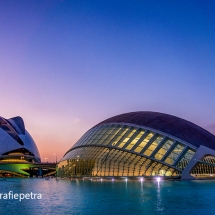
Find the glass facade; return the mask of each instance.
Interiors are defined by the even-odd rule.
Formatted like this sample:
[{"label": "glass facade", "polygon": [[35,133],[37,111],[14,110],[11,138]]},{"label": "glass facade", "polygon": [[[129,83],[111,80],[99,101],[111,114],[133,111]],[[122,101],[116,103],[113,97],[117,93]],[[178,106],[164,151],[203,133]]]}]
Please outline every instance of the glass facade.
[{"label": "glass facade", "polygon": [[142,156],[115,149],[111,149],[100,147],[85,147],[76,149],[70,154],[71,158],[60,162],[58,166],[58,176],[64,177],[79,176],[176,176],[178,175],[173,168],[167,166],[143,157]]},{"label": "glass facade", "polygon": [[194,169],[192,170],[191,175],[195,177],[196,178],[215,178],[215,157],[213,156],[205,156],[207,157],[203,158],[201,162],[198,162]]},{"label": "glass facade", "polygon": [[115,124],[106,124],[95,126],[83,135],[80,139],[66,154],[58,165],[58,176],[64,177],[79,176],[147,176],[151,177],[156,176],[180,176],[181,172],[189,162],[195,152],[195,150],[184,144],[157,132],[151,130],[128,124]]},{"label": "glass facade", "polygon": [[187,149],[187,151],[183,157],[182,156],[179,162],[178,162],[176,166],[181,169],[183,170],[192,158],[195,153],[195,151],[189,149],[188,151]]}]

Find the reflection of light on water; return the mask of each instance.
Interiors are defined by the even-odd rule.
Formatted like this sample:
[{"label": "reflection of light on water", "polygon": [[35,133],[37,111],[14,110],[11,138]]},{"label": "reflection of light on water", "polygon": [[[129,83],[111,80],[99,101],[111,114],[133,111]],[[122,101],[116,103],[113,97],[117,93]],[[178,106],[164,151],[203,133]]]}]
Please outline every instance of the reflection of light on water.
[{"label": "reflection of light on water", "polygon": [[112,178],[113,183],[114,182],[114,178]]},{"label": "reflection of light on water", "polygon": [[144,178],[142,178],[140,179],[141,185],[141,190],[143,190],[143,184]]},{"label": "reflection of light on water", "polygon": [[157,211],[161,211],[160,212],[164,210],[162,203],[162,199],[160,191],[161,191],[160,186],[161,178],[159,177],[156,178],[157,184],[157,198],[156,207]]},{"label": "reflection of light on water", "polygon": [[143,191],[143,183],[144,179],[142,178],[140,179],[141,183],[141,191]]},{"label": "reflection of light on water", "polygon": [[144,193],[144,179],[142,176],[140,179],[140,200],[141,204],[146,204],[144,203],[148,201],[147,197],[148,198],[147,194]]}]

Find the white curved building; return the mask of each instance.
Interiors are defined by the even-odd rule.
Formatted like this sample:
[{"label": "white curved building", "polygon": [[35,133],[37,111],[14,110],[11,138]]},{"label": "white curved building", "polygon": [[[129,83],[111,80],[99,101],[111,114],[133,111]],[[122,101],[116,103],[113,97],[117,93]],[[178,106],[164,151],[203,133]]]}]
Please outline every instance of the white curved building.
[{"label": "white curved building", "polygon": [[40,155],[37,147],[33,139],[26,129],[25,128],[24,122],[22,118],[18,116],[13,118],[7,119],[0,117],[0,161],[1,163],[6,162],[4,163],[13,162],[41,162]]}]

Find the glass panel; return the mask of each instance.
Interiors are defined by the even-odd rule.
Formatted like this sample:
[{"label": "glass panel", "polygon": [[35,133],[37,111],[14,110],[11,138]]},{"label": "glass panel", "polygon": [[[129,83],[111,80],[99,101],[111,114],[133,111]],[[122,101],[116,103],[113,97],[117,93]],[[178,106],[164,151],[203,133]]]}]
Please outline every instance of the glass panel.
[{"label": "glass panel", "polygon": [[178,144],[173,150],[170,154],[166,159],[167,160],[163,161],[171,165],[176,161],[179,155],[180,155],[184,148],[184,146],[180,144]]},{"label": "glass panel", "polygon": [[165,174],[165,176],[172,176],[173,171],[175,170],[173,169],[168,169]]},{"label": "glass panel", "polygon": [[94,134],[90,137],[87,139],[86,144],[88,145],[93,144],[100,138],[100,134],[104,129],[105,126],[101,126],[98,130],[96,130]]},{"label": "glass panel", "polygon": [[112,146],[115,146],[125,133],[127,132],[129,128],[122,128],[120,131],[120,133],[119,131],[113,140]]},{"label": "glass panel", "polygon": [[145,132],[146,131],[140,131],[139,133],[131,142],[126,148],[127,150],[131,150],[133,147],[142,136]]},{"label": "glass panel", "polygon": [[192,158],[195,153],[193,150],[189,149],[186,153],[181,159],[176,166],[181,169],[184,169],[189,162]]},{"label": "glass panel", "polygon": [[156,149],[159,144],[163,139],[165,137],[161,136],[158,136],[155,140],[148,148],[144,153],[144,155],[150,156],[155,149]]},{"label": "glass panel", "polygon": [[165,176],[165,174],[167,170],[169,167],[167,166],[162,166],[159,170],[159,171],[158,175],[161,176]]},{"label": "glass panel", "polygon": [[98,127],[93,129],[92,128],[88,134],[88,131],[86,136],[84,136],[83,140],[81,137],[80,143],[77,144],[79,145],[83,145],[88,144],[89,139],[93,137],[92,136],[102,127],[100,126]]},{"label": "glass panel", "polygon": [[130,138],[136,131],[138,129],[135,129],[131,130],[131,131],[124,139],[123,137],[123,141],[118,145],[118,148],[122,148]]},{"label": "glass panel", "polygon": [[159,163],[155,162],[152,162],[149,167],[147,167],[145,174],[147,176],[151,176],[152,171],[154,167]]},{"label": "glass panel", "polygon": [[166,153],[174,142],[173,140],[167,140],[160,150],[158,151],[154,157],[158,160],[161,160]]},{"label": "glass panel", "polygon": [[138,153],[142,150],[149,141],[154,135],[154,133],[150,132],[146,137],[139,145],[134,151]]},{"label": "glass panel", "polygon": [[114,128],[111,133],[110,133],[108,137],[102,144],[103,145],[107,145],[114,139],[116,135],[120,132],[121,128]]},{"label": "glass panel", "polygon": [[153,168],[151,175],[154,176],[160,175],[159,174],[159,172],[160,168],[164,165],[159,163]]},{"label": "glass panel", "polygon": [[102,141],[103,143],[105,139],[108,138],[109,140],[109,134],[114,130],[112,129],[114,128],[110,127],[108,128],[107,128],[105,132],[104,131],[103,136],[102,134],[100,138],[96,143],[97,145],[102,144]]},{"label": "glass panel", "polygon": [[214,179],[215,177],[215,164],[214,166],[215,161],[215,157],[213,156],[205,156],[207,157],[203,158],[201,164],[199,161],[196,167],[193,169],[191,174],[196,178],[203,179],[209,179],[207,178]]}]

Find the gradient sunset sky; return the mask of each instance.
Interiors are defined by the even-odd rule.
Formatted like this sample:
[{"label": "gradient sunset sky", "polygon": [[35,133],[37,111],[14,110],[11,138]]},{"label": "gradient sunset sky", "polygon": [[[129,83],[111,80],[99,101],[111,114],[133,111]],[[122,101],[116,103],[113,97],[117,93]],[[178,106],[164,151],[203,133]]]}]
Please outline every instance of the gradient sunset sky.
[{"label": "gradient sunset sky", "polygon": [[137,111],[153,111],[166,113],[186,119],[209,130],[215,134],[215,14],[215,0],[150,1],[138,0],[134,1],[102,0],[72,0],[68,1],[58,0],[0,0],[0,76],[1,82],[0,99],[0,116],[7,118],[21,116],[24,120],[26,128],[32,136],[37,144],[43,162],[47,157],[49,162],[55,160],[54,152],[58,154],[58,161],[68,149],[91,127],[107,118],[123,113]]}]

